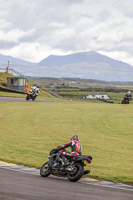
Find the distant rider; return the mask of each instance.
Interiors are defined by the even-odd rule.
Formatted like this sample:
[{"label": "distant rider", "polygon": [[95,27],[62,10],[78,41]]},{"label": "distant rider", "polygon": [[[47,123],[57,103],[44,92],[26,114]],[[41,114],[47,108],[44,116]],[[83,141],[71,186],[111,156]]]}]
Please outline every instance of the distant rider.
[{"label": "distant rider", "polygon": [[130,102],[131,99],[131,92],[129,90],[125,95]]},{"label": "distant rider", "polygon": [[[63,145],[58,147],[59,151],[60,149],[64,149],[68,147],[71,147],[71,153],[67,151],[65,152],[61,152],[61,154],[67,158],[70,158],[75,156],[82,155],[82,146],[79,142],[79,139],[77,135],[74,135],[71,137],[71,141]],[[66,164],[65,162],[64,165]],[[65,160],[64,158],[63,160]]]}]

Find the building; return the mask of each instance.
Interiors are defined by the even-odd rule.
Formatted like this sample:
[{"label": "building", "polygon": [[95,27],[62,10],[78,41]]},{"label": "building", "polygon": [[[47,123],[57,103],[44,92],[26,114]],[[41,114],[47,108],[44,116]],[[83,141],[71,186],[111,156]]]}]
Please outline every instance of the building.
[{"label": "building", "polygon": [[7,88],[13,89],[17,91],[19,91],[25,93],[26,91],[26,78],[22,77],[7,77]]},{"label": "building", "polygon": [[110,99],[110,96],[109,98],[107,94],[96,92],[98,93],[91,93],[86,96],[86,98],[91,99]]}]

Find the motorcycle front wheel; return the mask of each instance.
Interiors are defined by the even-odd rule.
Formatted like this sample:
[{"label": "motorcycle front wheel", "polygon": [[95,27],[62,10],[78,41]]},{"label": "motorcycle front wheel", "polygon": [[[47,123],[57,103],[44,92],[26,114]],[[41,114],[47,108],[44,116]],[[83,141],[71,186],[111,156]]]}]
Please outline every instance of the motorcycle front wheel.
[{"label": "motorcycle front wheel", "polygon": [[67,177],[69,181],[75,182],[79,180],[83,175],[84,173],[84,169],[82,165],[78,163],[75,165],[76,170],[74,174],[67,174]]},{"label": "motorcycle front wheel", "polygon": [[27,94],[26,98],[27,102],[29,100],[29,96]]},{"label": "motorcycle front wheel", "polygon": [[32,96],[32,100],[33,102],[36,98],[36,96]]},{"label": "motorcycle front wheel", "polygon": [[36,100],[35,99],[34,95],[32,98],[32,101]]},{"label": "motorcycle front wheel", "polygon": [[50,175],[50,167],[49,162],[47,162],[43,164],[40,170],[40,174],[42,177],[46,177]]}]

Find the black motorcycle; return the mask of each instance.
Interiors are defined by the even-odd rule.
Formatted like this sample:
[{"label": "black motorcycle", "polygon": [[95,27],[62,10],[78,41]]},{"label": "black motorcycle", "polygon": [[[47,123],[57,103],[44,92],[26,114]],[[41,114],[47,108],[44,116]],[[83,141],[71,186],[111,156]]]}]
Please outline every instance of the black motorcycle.
[{"label": "black motorcycle", "polygon": [[[90,156],[85,155],[81,155],[69,158],[66,158],[64,155],[62,156],[61,152],[65,152],[64,148],[63,150],[54,149],[50,152],[49,161],[43,164],[40,170],[40,174],[42,177],[46,177],[50,175],[51,174],[56,176],[60,176],[67,177],[69,181],[75,182],[79,180],[84,174],[86,174],[90,173],[90,170],[85,170],[84,172],[84,166],[89,166],[90,162],[91,164],[92,157]],[[66,164],[64,166],[64,160]]]},{"label": "black motorcycle", "polygon": [[122,101],[121,104],[129,104],[130,103],[130,99],[128,97],[124,96]]}]

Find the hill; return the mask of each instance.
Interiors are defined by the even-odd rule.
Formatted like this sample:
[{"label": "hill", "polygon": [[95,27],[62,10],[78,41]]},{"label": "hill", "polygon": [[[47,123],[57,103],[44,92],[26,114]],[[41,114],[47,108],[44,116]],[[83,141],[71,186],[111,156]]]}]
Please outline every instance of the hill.
[{"label": "hill", "polygon": [[106,63],[114,68],[116,67],[120,67],[124,66],[127,67],[131,67],[131,66],[127,64],[120,61],[115,60],[108,57],[100,54],[94,51],[89,51],[87,52],[75,53],[73,54],[62,56],[51,55],[37,64],[37,66],[50,66],[48,67],[56,66],[60,66],[69,64],[80,63],[98,63],[102,65],[104,64],[102,63]]},{"label": "hill", "polygon": [[[14,76],[8,73],[1,73],[0,71],[0,97],[3,96],[17,97],[21,97],[25,98],[26,96],[27,95],[23,94],[14,93],[14,89],[12,93],[10,88],[10,92],[8,92],[8,89],[6,92],[2,92],[6,90],[3,90],[4,88],[7,89],[7,77],[12,77]],[[57,99],[57,98],[47,91],[46,91],[41,88],[40,87],[40,92],[38,96],[39,99]],[[35,81],[31,81],[27,80],[27,82],[30,89],[35,83]]]},{"label": "hill", "polygon": [[6,68],[8,65],[8,60],[9,62],[9,67],[15,69],[17,71],[18,71],[26,76],[28,73],[29,75],[29,71],[32,71],[32,67],[36,64],[34,63],[33,63],[20,59],[9,56],[7,56],[0,54],[0,68]]},{"label": "hill", "polygon": [[37,63],[32,63],[18,59],[13,58],[7,56],[7,57],[0,55],[0,67],[5,66],[6,68],[7,64],[7,60],[11,61],[10,62],[10,66],[16,70],[27,76],[49,77],[59,78],[66,77],[74,78],[91,79],[106,81],[133,81],[132,75],[133,73],[133,66],[130,65],[126,63],[116,60],[113,59],[106,56],[93,51],[89,51],[87,52],[83,52],[71,54],[70,55],[60,56],[52,55],[42,60],[41,62]]},{"label": "hill", "polygon": [[0,71],[0,86],[5,87],[7,87],[7,77],[15,77],[13,75],[6,73],[1,73]]},{"label": "hill", "polygon": [[7,65],[7,62],[10,61],[10,65],[12,66],[13,65],[23,65],[24,66],[33,65],[35,64],[21,59],[10,57],[12,56],[5,56],[0,54],[0,65]]},{"label": "hill", "polygon": [[84,52],[63,56],[58,56],[52,55],[43,60],[39,63],[36,65],[46,67],[43,69],[45,76],[58,77],[76,77],[80,78],[91,79],[109,81],[132,81],[132,77],[130,73],[133,73],[133,66],[130,65],[126,63],[112,59],[106,56],[105,56],[93,51],[89,51],[91,52]]}]

